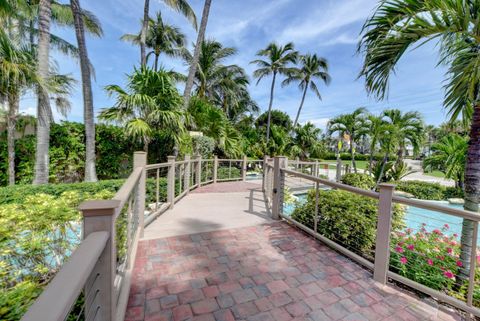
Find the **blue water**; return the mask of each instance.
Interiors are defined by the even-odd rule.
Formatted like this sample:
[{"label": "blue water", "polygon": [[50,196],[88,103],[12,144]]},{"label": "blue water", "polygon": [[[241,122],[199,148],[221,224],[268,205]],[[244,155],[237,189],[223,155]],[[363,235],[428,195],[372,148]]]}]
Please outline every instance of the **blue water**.
[{"label": "blue water", "polygon": [[[423,209],[416,207],[408,206],[405,215],[404,220],[407,228],[410,228],[416,231],[422,228],[422,224],[426,224],[425,227],[429,232],[435,229],[440,229],[444,228],[445,224],[448,224],[448,229],[444,231],[444,234],[451,235],[456,234],[460,235],[462,224],[462,218],[434,211]],[[291,215],[295,209],[296,203],[291,204],[285,204],[283,211],[285,215]],[[296,194],[297,202],[301,204],[305,203],[307,198],[307,194]],[[463,205],[454,205],[447,202],[443,202],[431,201],[448,207],[457,208],[463,208]]]}]

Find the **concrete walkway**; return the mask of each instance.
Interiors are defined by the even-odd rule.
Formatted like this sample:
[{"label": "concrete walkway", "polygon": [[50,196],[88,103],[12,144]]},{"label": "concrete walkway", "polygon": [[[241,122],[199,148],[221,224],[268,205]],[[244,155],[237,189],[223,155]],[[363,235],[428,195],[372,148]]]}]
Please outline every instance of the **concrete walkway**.
[{"label": "concrete walkway", "polygon": [[148,226],[145,230],[144,239],[150,239],[189,234],[257,225],[271,222],[265,206],[264,196],[261,190],[261,184],[245,182],[229,182],[208,185],[193,191],[176,204],[174,209],[166,212]]}]

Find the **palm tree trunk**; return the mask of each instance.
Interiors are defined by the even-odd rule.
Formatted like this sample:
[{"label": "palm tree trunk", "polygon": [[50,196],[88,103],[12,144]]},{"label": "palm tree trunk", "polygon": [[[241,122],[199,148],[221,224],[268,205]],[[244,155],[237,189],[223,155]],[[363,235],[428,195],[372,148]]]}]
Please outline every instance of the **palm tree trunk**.
[{"label": "palm tree trunk", "polygon": [[149,15],[149,0],[145,0],[144,5],[144,14],[143,18],[142,27],[140,38],[140,49],[141,61],[141,65],[143,68],[146,64],[146,37],[148,29]]},{"label": "palm tree trunk", "polygon": [[386,154],[384,157],[383,162],[382,160],[382,165],[379,176],[377,180],[376,187],[377,188],[381,182],[384,174],[386,163],[387,163],[389,158],[389,154]]},{"label": "palm tree trunk", "polygon": [[270,136],[271,116],[271,111],[273,103],[274,91],[276,76],[276,72],[274,72],[273,75],[270,93],[270,98],[268,110],[267,125],[267,127],[266,142],[268,146]]},{"label": "palm tree trunk", "polygon": [[155,53],[154,68],[155,71],[158,71],[158,66],[159,54],[157,54]]},{"label": "palm tree trunk", "polygon": [[84,102],[84,120],[85,126],[86,148],[85,175],[84,180],[87,182],[93,182],[97,181],[97,178],[95,164],[95,131],[94,114],[92,90],[91,84],[90,63],[88,56],[85,39],[84,31],[84,27],[79,0],[70,0],[74,20],[75,30],[78,44],[82,79],[82,87]]},{"label": "palm tree trunk", "polygon": [[350,150],[352,166],[354,170],[354,173],[357,173],[357,169],[355,159],[354,147],[354,143],[353,136],[351,136],[350,139]]},{"label": "palm tree trunk", "polygon": [[[474,109],[471,126],[469,144],[467,152],[467,158],[465,172],[465,202],[464,209],[478,213],[480,211],[479,207],[480,199],[480,104],[477,103]],[[461,244],[461,248],[460,259],[462,263],[462,268],[460,269],[459,278],[462,280],[468,280],[470,271],[471,251],[473,239],[473,234],[474,222],[465,218],[462,223]]]},{"label": "palm tree trunk", "polygon": [[293,128],[295,128],[298,122],[301,111],[303,106],[307,91],[309,83],[309,81],[306,82],[302,97],[300,105],[298,109],[296,117],[294,123]]},{"label": "palm tree trunk", "polygon": [[8,98],[8,109],[7,130],[8,168],[8,179],[9,185],[15,185],[15,142],[16,118],[18,113],[19,107],[19,97],[17,92],[10,94]]},{"label": "palm tree trunk", "polygon": [[[49,175],[49,142],[51,118],[51,111],[49,97],[43,83],[37,87],[38,98],[37,109],[37,119],[38,117],[36,151],[34,184],[43,184],[48,183]],[[49,67],[50,26],[51,16],[51,0],[40,0],[39,5],[38,28],[38,51],[37,55],[38,65],[38,74],[40,79],[44,82],[48,79]]]},{"label": "palm tree trunk", "polygon": [[208,18],[212,0],[205,0],[200,26],[195,46],[193,59],[192,59],[186,84],[184,92],[184,102],[185,110],[188,106],[193,85],[194,79],[199,58],[202,44],[204,40]]},{"label": "palm tree trunk", "polygon": [[373,161],[374,154],[374,150],[376,142],[375,140],[372,140],[372,142],[370,146],[370,155],[368,171],[370,173],[372,173]]}]

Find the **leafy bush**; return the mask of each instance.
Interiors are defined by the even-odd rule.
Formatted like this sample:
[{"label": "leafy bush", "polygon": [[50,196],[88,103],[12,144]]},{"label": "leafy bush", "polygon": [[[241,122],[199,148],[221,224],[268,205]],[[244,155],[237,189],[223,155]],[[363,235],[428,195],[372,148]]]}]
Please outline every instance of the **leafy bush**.
[{"label": "leafy bush", "polygon": [[215,141],[213,138],[206,136],[193,136],[192,139],[194,152],[199,154],[202,158],[207,159],[212,157],[213,152],[215,148]]},{"label": "leafy bush", "polygon": [[356,187],[364,189],[372,189],[374,188],[376,184],[374,180],[371,176],[367,174],[355,173],[349,173],[344,175],[343,174],[341,181],[345,184]]},{"label": "leafy bush", "polygon": [[438,183],[434,183],[421,181],[400,181],[396,183],[396,189],[402,191],[412,194],[415,198],[429,200],[445,200],[445,194],[446,188]]},{"label": "leafy bush", "polygon": [[445,199],[454,198],[464,198],[464,192],[461,188],[453,187],[450,186],[445,188],[444,197]]},{"label": "leafy bush", "polygon": [[[378,201],[376,200],[339,190],[319,190],[319,213],[317,229],[320,234],[367,258],[372,259],[372,251],[375,245],[375,241],[377,218],[377,211]],[[306,203],[297,205],[292,215],[293,219],[313,229],[314,224],[315,202],[315,191],[309,191]],[[394,206],[392,225],[394,229],[402,227],[404,211],[401,206]]]},{"label": "leafy bush", "polygon": [[391,241],[392,246],[390,263],[396,272],[403,276],[437,290],[450,291],[455,283],[455,277],[462,264],[459,259],[460,248],[456,234],[451,235],[445,234],[449,228],[447,224],[441,229],[435,229],[429,232],[425,228],[425,223],[415,234],[412,229],[406,229],[405,232],[394,232]]},{"label": "leafy bush", "polygon": [[218,169],[217,175],[217,179],[241,178],[242,177],[241,172],[242,171],[238,168],[233,166],[231,168],[227,166],[219,166]]},{"label": "leafy bush", "polygon": [[[337,156],[338,155],[334,152],[327,152],[322,155],[322,158],[326,160],[336,160]],[[355,156],[355,160],[362,161],[369,161],[370,159],[370,154],[357,154],[356,152]],[[340,155],[340,159],[343,160],[351,160],[351,154],[349,153],[341,153]],[[377,161],[381,161],[383,159],[383,155],[378,154],[374,154],[373,160]],[[394,157],[390,157],[390,159],[396,159],[395,155]]]}]

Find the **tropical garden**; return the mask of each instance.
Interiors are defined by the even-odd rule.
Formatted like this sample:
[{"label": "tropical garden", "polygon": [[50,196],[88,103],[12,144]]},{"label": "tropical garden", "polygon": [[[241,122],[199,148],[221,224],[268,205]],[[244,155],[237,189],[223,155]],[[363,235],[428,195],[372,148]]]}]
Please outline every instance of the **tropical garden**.
[{"label": "tropical garden", "polygon": [[[480,109],[478,99],[479,28],[480,4],[476,1],[403,1],[383,2],[365,23],[358,48],[363,64],[359,77],[365,84],[366,91],[378,100],[387,98],[389,81],[399,60],[410,49],[430,41],[436,41],[441,64],[446,66],[444,107],[450,112],[448,121],[438,126],[427,125],[418,111],[405,111],[407,106],[395,106],[376,113],[369,112],[368,106],[352,106],[353,111],[340,113],[330,119],[325,129],[300,120],[307,96],[315,97],[321,109],[322,94],[335,79],[331,76],[328,60],[319,53],[297,51],[294,42],[265,44],[249,62],[256,69],[250,76],[245,67],[232,63],[239,51],[205,35],[212,1],[206,0],[200,17],[186,0],[161,0],[196,30],[197,39],[188,39],[179,27],[169,23],[165,12],[151,12],[149,0],[145,0],[144,13],[139,28],[118,39],[139,49],[139,61],[122,80],[104,87],[114,104],[98,109],[93,100],[92,81],[95,66],[90,65],[87,37],[103,37],[101,18],[82,8],[79,0],[64,2],[49,0],[0,0],[0,186],[0,320],[18,320],[76,246],[80,237],[78,204],[85,199],[105,199],[111,197],[131,171],[133,151],[146,150],[150,164],[166,161],[168,156],[200,155],[204,157],[238,158],[244,155],[253,159],[281,155],[302,160],[315,160],[345,165],[347,173],[342,178],[343,183],[374,191],[383,182],[395,182],[398,189],[418,199],[440,200],[465,198],[465,209],[478,212],[480,197]],[[435,232],[424,229],[396,235],[392,261],[399,273],[427,285],[446,292],[465,288],[470,264],[474,222],[464,219],[458,240],[447,233],[448,226]],[[344,235],[340,242],[348,246],[354,239],[361,252],[369,253],[374,243],[376,204],[340,191],[324,191],[320,194],[325,224],[320,227],[325,235]],[[82,86],[83,122],[54,121],[53,108],[63,115],[70,114],[72,89],[76,86]],[[413,172],[406,159],[421,159],[423,173],[455,182],[451,187],[420,181],[404,181]],[[294,116],[278,108],[278,93],[291,85],[298,88],[298,104]],[[78,61],[81,79],[77,80],[58,69],[53,53]],[[307,225],[312,225],[312,192],[307,201],[291,215]],[[36,116],[20,114],[20,99],[27,93],[36,96]],[[268,105],[260,106],[251,95],[251,87],[268,82]],[[189,72],[166,69],[161,61],[167,59],[185,63]],[[59,27],[75,33],[76,44],[69,42],[54,33]],[[404,209],[395,207],[393,228],[402,229]],[[447,260],[436,257],[422,259],[435,249],[447,252]],[[414,271],[431,269],[430,277],[413,273],[405,264],[415,264]],[[358,224],[357,208],[362,208],[362,224]],[[448,266],[439,272],[438,266]]]}]

